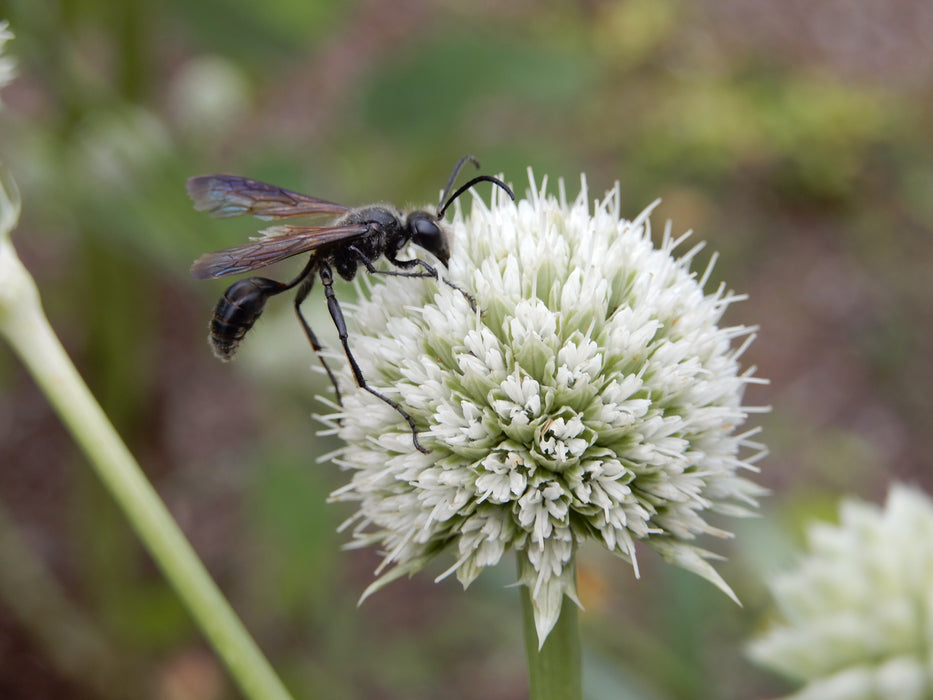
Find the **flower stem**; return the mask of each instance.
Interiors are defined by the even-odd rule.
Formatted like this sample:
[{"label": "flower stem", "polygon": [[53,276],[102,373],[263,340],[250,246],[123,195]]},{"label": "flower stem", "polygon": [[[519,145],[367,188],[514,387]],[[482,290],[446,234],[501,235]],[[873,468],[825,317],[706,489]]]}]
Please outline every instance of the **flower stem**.
[{"label": "flower stem", "polygon": [[[0,231],[0,334],[7,339],[85,453],[99,476],[125,513],[139,536],[226,665],[246,697],[267,700],[287,700],[290,696],[205,569],[161,500],[87,388],[49,324],[43,310],[34,281],[20,261],[4,231]],[[0,219],[9,219],[11,209],[17,209],[0,181]]]},{"label": "flower stem", "polygon": [[577,606],[565,596],[558,620],[539,650],[532,604],[528,587],[523,585],[521,589],[525,644],[529,675],[529,700],[580,700],[582,696],[582,668]]}]

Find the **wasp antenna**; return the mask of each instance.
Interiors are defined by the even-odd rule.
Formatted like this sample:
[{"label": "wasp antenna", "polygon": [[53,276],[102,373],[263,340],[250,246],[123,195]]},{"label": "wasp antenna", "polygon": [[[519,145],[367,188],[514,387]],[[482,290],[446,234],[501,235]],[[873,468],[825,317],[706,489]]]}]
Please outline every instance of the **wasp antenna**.
[{"label": "wasp antenna", "polygon": [[446,208],[445,201],[452,188],[454,183],[462,168],[467,162],[472,162],[477,168],[481,167],[479,162],[473,155],[465,155],[458,161],[453,170],[440,198],[437,209],[437,215],[439,219],[442,215],[442,213]]},{"label": "wasp antenna", "polygon": [[439,219],[443,217],[444,213],[452,202],[469,189],[479,182],[490,182],[504,190],[514,202],[515,197],[511,188],[498,178],[487,175],[482,175],[474,178],[456,190],[438,211],[437,216]]}]

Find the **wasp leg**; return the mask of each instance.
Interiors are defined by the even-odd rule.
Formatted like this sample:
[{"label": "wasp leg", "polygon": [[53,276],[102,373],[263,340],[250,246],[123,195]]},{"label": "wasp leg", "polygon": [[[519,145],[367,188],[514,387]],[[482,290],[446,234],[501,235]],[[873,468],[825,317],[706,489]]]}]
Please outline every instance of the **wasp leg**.
[{"label": "wasp leg", "polygon": [[304,316],[301,310],[301,305],[307,297],[313,287],[314,277],[313,273],[310,274],[301,282],[294,300],[294,309],[309,342],[322,365],[335,390],[335,397],[338,405],[342,405],[342,398],[338,383],[335,376],[322,353],[323,348]]},{"label": "wasp leg", "polygon": [[424,272],[409,272],[389,270],[378,270],[369,259],[365,257],[360,250],[350,246],[369,273],[408,277],[432,277],[440,280],[453,289],[461,293],[468,302],[473,312],[477,310],[474,297],[457,285],[445,278],[441,278],[434,267],[420,259],[400,260],[387,254],[387,258],[391,263],[404,270],[419,265],[424,268]]},{"label": "wasp leg", "polygon": [[320,264],[319,273],[322,281],[329,310],[335,325],[342,345],[358,386],[375,396],[396,410],[405,420],[411,429],[413,444],[416,449],[425,454],[430,452],[420,445],[417,435],[418,431],[414,421],[410,415],[396,402],[367,385],[361,370],[350,349],[348,341],[348,333],[344,317],[333,289],[333,276],[330,267],[325,264]]},{"label": "wasp leg", "polygon": [[468,302],[472,311],[476,313],[477,308],[474,297],[462,288],[445,278],[440,278],[443,282],[453,289],[459,292]]},{"label": "wasp leg", "polygon": [[277,294],[298,286],[298,290],[294,302],[294,309],[309,342],[325,370],[334,388],[338,405],[342,405],[340,391],[336,378],[322,354],[323,347],[318,340],[302,313],[300,307],[310,292],[313,286],[317,260],[313,255],[298,275],[287,283],[278,283],[282,285],[272,293]]},{"label": "wasp leg", "polygon": [[430,277],[436,279],[440,278],[435,268],[424,261],[418,258],[406,260],[399,260],[390,255],[386,254],[387,259],[393,264],[403,270],[407,270],[420,265],[424,270],[420,272],[414,272],[394,270],[381,270],[376,268],[373,263],[364,253],[354,246],[350,245],[349,250],[353,252],[359,260],[371,274],[382,274],[394,276],[409,277]]}]

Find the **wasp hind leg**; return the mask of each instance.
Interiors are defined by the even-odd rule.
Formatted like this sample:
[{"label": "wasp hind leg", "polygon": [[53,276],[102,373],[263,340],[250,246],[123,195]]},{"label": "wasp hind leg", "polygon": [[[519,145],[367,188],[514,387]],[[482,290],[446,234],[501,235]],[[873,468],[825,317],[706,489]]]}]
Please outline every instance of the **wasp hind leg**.
[{"label": "wasp hind leg", "polygon": [[329,312],[334,322],[342,345],[358,386],[381,400],[390,406],[403,417],[411,429],[413,445],[419,451],[425,454],[430,452],[421,445],[418,439],[418,430],[412,417],[396,402],[367,385],[361,370],[350,349],[348,341],[348,333],[344,317],[333,289],[333,274],[328,265],[321,265],[319,272],[323,284]]},{"label": "wasp hind leg", "polygon": [[322,352],[323,348],[301,311],[301,305],[307,297],[313,287],[314,279],[313,274],[309,274],[301,283],[295,296],[294,305],[295,312],[306,336],[334,388],[337,404],[342,406],[342,397],[338,383]]}]

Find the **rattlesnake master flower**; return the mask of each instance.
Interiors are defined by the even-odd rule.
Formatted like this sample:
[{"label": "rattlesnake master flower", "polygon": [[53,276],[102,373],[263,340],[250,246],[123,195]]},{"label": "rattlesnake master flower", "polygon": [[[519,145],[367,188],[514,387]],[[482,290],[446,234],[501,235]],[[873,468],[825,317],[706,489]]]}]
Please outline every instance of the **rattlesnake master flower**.
[{"label": "rattlesnake master flower", "polygon": [[708,562],[714,555],[694,545],[697,535],[728,535],[707,521],[708,514],[748,515],[763,490],[740,475],[763,450],[739,429],[747,417],[741,398],[751,372],[740,373],[739,356],[751,337],[749,328],[717,326],[726,307],[738,298],[722,289],[704,295],[709,270],[698,279],[688,268],[700,245],[674,258],[679,242],[666,233],[660,250],[652,246],[647,211],[631,222],[620,219],[618,186],[590,211],[585,181],[575,201],[548,195],[532,181],[527,197],[515,204],[494,190],[490,208],[477,197],[467,218],[458,209],[449,227],[453,252],[448,276],[475,297],[476,312],[462,293],[432,279],[391,278],[376,284],[352,312],[351,343],[368,383],[400,403],[414,417],[429,455],[414,450],[410,430],[391,407],[360,390],[345,397],[343,411],[326,419],[346,442],[334,461],[353,475],[332,499],[360,503],[352,521],[355,546],[379,544],[383,551],[382,575],[365,594],[422,567],[446,549],[453,552],[452,572],[466,586],[511,549],[519,552],[520,582],[530,589],[540,644],[556,622],[565,595],[576,601],[574,553],[584,540],[593,539],[636,567],[635,542],[640,541],[734,595]]},{"label": "rattlesnake master flower", "polygon": [[864,698],[933,699],[933,501],[921,491],[898,484],[891,489],[885,508],[852,500],[841,505],[839,525],[817,524],[808,529],[808,551],[795,569],[777,577],[770,585],[782,619],[766,634],[750,646],[751,658],[805,684],[802,690],[790,696],[796,700],[851,700]]}]

